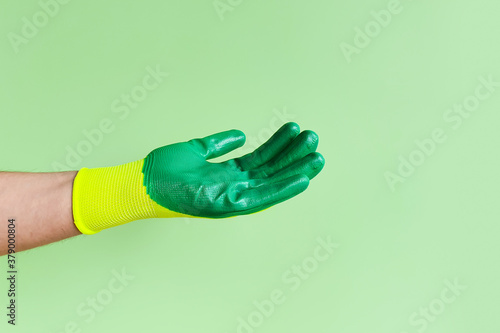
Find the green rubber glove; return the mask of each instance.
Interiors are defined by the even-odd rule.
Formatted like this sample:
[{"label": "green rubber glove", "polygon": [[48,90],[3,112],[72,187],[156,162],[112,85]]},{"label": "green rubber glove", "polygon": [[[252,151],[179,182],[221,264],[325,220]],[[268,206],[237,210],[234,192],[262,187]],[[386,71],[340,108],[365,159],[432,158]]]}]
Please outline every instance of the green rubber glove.
[{"label": "green rubber glove", "polygon": [[245,156],[220,163],[211,163],[206,160],[221,156],[245,144],[245,134],[237,129],[216,134],[200,139],[196,139],[155,149],[146,157],[143,172],[148,195],[158,204],[170,210],[194,216],[218,218],[257,212],[297,195],[307,188],[310,180],[320,172],[324,164],[324,159],[321,154],[315,152],[318,145],[318,137],[313,131],[305,131],[301,133],[298,125],[294,123],[287,123],[267,142],[254,152]]},{"label": "green rubber glove", "polygon": [[238,130],[231,130],[206,137],[160,147],[149,153],[146,158],[120,166],[80,170],[75,179],[73,201],[75,223],[82,233],[91,234],[110,227],[145,218],[186,216],[191,217],[222,218],[258,212],[291,198],[302,192],[308,187],[310,179],[314,178],[322,169],[325,162],[323,156],[316,152],[318,140],[316,133],[307,130],[300,133],[300,127],[292,122],[284,125],[265,143],[253,152],[238,158],[219,163],[213,163],[209,160],[223,155],[245,144],[245,134]]}]

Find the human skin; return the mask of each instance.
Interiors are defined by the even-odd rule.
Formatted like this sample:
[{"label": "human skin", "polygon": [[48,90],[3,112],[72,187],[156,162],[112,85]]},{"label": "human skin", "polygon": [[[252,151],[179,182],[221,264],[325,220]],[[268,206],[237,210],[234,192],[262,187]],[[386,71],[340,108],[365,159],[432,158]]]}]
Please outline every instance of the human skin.
[{"label": "human skin", "polygon": [[72,197],[73,181],[77,173],[75,170],[66,172],[44,173],[0,172],[0,226],[0,256],[8,253],[8,219],[15,219],[15,252],[23,251],[82,234],[74,225],[72,210]]},{"label": "human skin", "polygon": [[15,251],[17,252],[48,244],[85,233],[90,234],[136,220],[185,216],[190,217],[222,218],[259,212],[295,196],[304,191],[309,186],[309,181],[318,175],[325,163],[323,156],[316,151],[319,138],[315,132],[307,130],[301,132],[297,124],[291,122],[284,125],[266,142],[253,152],[238,158],[215,164],[206,160],[221,156],[242,146],[245,141],[244,133],[237,130],[221,132],[207,137],[169,145],[155,149],[144,159],[119,166],[63,172],[45,173],[0,172],[0,226],[0,256],[9,253],[9,236],[15,235]]}]

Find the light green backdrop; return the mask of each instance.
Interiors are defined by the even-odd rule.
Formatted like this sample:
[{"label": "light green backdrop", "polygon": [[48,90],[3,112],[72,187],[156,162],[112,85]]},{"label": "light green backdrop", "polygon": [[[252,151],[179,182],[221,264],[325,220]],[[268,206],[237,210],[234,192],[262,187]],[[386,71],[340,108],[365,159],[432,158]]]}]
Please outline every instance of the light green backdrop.
[{"label": "light green backdrop", "polygon": [[[0,332],[261,332],[376,333],[455,332],[494,332],[500,330],[499,207],[500,88],[495,82],[485,86],[480,80],[500,81],[499,1],[400,1],[381,0],[361,1],[219,1],[217,9],[211,1],[71,1],[62,5],[50,0],[17,2],[0,0],[0,170],[53,171],[58,162],[69,169],[115,165],[142,158],[155,147],[234,128],[243,130],[249,138],[248,146],[229,156],[244,154],[261,143],[283,122],[294,121],[318,133],[326,167],[304,194],[263,213],[218,222],[181,219],[140,221],[91,236],[84,236],[19,254],[19,290],[18,327],[7,326],[5,310],[0,311]],[[148,68],[170,74],[126,115],[121,94],[139,93]],[[96,128],[107,118],[114,125],[97,144],[87,145],[84,132]],[[72,165],[66,164],[68,149],[79,149],[88,153]],[[123,271],[134,278],[118,288],[113,276]],[[5,309],[7,284],[4,278],[0,284],[0,308]],[[339,245],[329,253],[319,247],[318,238]],[[86,304],[94,298],[105,305],[94,311]],[[435,130],[441,131],[440,143],[429,143]],[[462,116],[449,108],[466,103]],[[0,258],[0,272],[5,276],[6,258]],[[385,178],[392,172],[393,190]],[[281,292],[280,304],[269,305]]]}]

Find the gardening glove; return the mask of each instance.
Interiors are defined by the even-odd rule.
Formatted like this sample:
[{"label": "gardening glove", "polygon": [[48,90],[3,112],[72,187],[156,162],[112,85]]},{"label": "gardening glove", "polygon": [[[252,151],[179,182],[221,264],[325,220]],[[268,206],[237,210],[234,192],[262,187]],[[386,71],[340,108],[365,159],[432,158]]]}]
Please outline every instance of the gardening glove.
[{"label": "gardening glove", "polygon": [[265,143],[253,152],[238,158],[215,164],[207,160],[219,157],[245,144],[245,134],[238,130],[230,130],[206,137],[160,147],[152,151],[143,159],[117,166],[88,169],[83,167],[75,177],[73,189],[73,213],[75,224],[83,234],[93,234],[105,229],[137,220],[151,218],[190,217],[222,218],[258,212],[291,198],[302,192],[308,187],[309,181],[319,173],[324,165],[324,157],[316,151],[318,144],[318,136],[314,132],[307,130],[302,132],[296,123],[291,122],[284,125]]}]

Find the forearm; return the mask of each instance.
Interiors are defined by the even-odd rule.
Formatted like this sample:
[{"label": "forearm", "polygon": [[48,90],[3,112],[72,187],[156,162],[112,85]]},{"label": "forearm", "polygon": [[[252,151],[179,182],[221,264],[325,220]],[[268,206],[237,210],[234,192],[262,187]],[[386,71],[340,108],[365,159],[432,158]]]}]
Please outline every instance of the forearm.
[{"label": "forearm", "polygon": [[90,235],[112,227],[143,219],[185,217],[222,218],[255,213],[296,196],[308,187],[309,181],[321,171],[324,165],[324,157],[316,151],[319,136],[311,131],[302,131],[296,123],[286,123],[267,142],[253,152],[238,158],[218,163],[208,162],[242,146],[245,141],[245,134],[238,130],[231,130],[184,142],[164,146],[153,150],[144,158],[120,165],[89,169],[84,167],[78,171],[53,173],[24,173],[0,172],[0,256],[8,252],[9,219],[15,219],[16,252],[40,246],[84,233]]},{"label": "forearm", "polygon": [[8,219],[15,219],[16,245],[16,252],[40,246],[81,234],[75,226],[73,219],[72,202],[73,181],[77,172],[39,173],[0,172],[0,255],[6,255],[8,248]]}]

